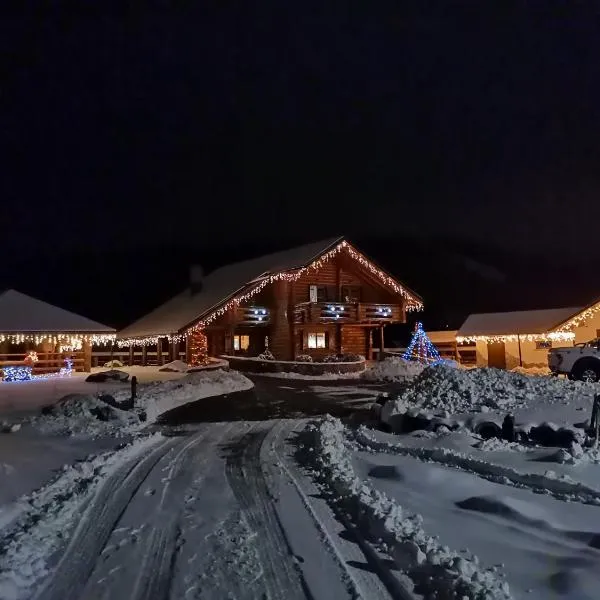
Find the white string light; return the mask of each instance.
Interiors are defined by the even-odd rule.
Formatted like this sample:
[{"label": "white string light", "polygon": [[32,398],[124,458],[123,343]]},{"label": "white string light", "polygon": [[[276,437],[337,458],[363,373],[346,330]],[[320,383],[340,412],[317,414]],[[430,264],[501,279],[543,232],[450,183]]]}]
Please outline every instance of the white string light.
[{"label": "white string light", "polygon": [[557,331],[567,331],[580,326],[584,324],[588,320],[594,317],[596,313],[600,312],[600,302],[598,302],[574,316],[563,324],[558,327]]},{"label": "white string light", "polygon": [[8,341],[10,343],[18,344],[26,342],[32,342],[37,345],[44,342],[56,344],[60,344],[64,349],[80,349],[85,341],[95,345],[104,345],[112,343],[116,338],[116,334],[82,334],[60,333],[53,333],[0,333],[0,342]]},{"label": "white string light", "polygon": [[496,335],[484,335],[456,336],[457,343],[463,343],[486,342],[493,343],[517,341],[569,341],[575,339],[575,334],[571,332],[551,332],[539,334],[518,334]]},{"label": "white string light", "polygon": [[346,251],[350,256],[373,274],[385,285],[401,296],[406,300],[406,308],[407,312],[423,310],[423,302],[391,277],[378,268],[346,241],[342,241],[329,251],[324,254],[307,266],[293,271],[285,271],[265,276],[250,290],[232,298],[183,333],[169,334],[161,336],[134,337],[116,340],[120,348],[133,345],[146,346],[157,344],[159,338],[166,338],[173,343],[184,340],[190,332],[204,328],[212,322],[230,310],[239,306],[259,293],[268,285],[278,281],[294,282],[307,273],[321,268],[332,258],[342,251]]}]

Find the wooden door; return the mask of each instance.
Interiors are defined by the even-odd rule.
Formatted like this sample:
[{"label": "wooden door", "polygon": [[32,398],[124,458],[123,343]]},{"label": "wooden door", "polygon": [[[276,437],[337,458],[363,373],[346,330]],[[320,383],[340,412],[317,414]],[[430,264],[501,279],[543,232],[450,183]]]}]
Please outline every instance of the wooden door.
[{"label": "wooden door", "polygon": [[506,369],[506,351],[504,342],[488,342],[487,346],[488,350],[488,366],[502,369]]}]

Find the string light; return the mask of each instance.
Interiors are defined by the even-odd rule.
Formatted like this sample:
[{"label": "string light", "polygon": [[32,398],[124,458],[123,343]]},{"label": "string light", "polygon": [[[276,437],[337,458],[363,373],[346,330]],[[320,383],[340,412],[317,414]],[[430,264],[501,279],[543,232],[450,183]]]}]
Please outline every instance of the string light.
[{"label": "string light", "polygon": [[441,357],[437,349],[432,343],[423,329],[422,323],[418,322],[408,347],[403,355],[403,360],[416,361],[422,363],[431,364],[440,361]]},{"label": "string light", "polygon": [[580,326],[584,324],[588,320],[594,317],[596,313],[600,312],[600,301],[599,301],[571,318],[567,321],[559,326],[557,329],[558,332],[562,332],[567,331]]},{"label": "string light", "polygon": [[207,338],[203,330],[196,330],[189,335],[190,355],[192,366],[203,366],[209,362],[208,355],[208,349]]},{"label": "string light", "polygon": [[8,342],[14,344],[20,344],[26,342],[32,342],[37,345],[46,342],[48,343],[59,344],[63,347],[74,349],[81,349],[84,342],[88,342],[94,345],[106,345],[114,342],[116,338],[116,334],[82,334],[60,333],[0,333],[0,342]]},{"label": "string light", "polygon": [[5,366],[0,369],[0,374],[2,374],[0,381],[4,381],[6,383],[48,379],[55,378],[70,377],[73,371],[73,358],[65,358],[65,366],[61,368],[59,372],[34,375],[32,370],[32,366],[27,365],[25,366]]},{"label": "string light", "polygon": [[307,266],[291,271],[285,271],[265,276],[258,279],[256,284],[249,290],[233,297],[188,329],[186,332],[161,336],[154,336],[126,338],[117,340],[117,344],[120,348],[133,345],[155,345],[158,341],[159,337],[166,338],[170,341],[180,341],[184,339],[192,332],[202,330],[222,315],[248,301],[258,294],[267,286],[278,281],[295,282],[308,273],[319,270],[330,260],[343,251],[359,263],[384,284],[406,300],[406,312],[418,311],[423,309],[423,302],[403,286],[372,263],[350,244],[344,240]]},{"label": "string light", "polygon": [[571,332],[556,331],[558,332],[553,332],[538,334],[518,334],[496,335],[488,335],[456,336],[457,343],[474,343],[479,342],[494,343],[518,341],[569,341],[575,339],[575,334]]}]

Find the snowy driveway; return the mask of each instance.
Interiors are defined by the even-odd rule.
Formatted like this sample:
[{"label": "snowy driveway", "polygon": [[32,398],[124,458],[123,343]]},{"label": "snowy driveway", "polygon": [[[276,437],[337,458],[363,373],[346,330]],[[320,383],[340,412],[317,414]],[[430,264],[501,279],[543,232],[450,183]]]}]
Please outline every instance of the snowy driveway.
[{"label": "snowy driveway", "polygon": [[[352,535],[336,522],[317,490],[299,474],[292,457],[295,448],[288,443],[306,423],[292,420],[201,424],[185,434],[166,438],[140,458],[127,460],[100,483],[84,505],[68,544],[50,565],[51,572],[33,597],[44,600],[107,598],[135,600],[165,597],[177,600],[234,598],[238,600],[262,598],[280,600],[312,598],[335,599],[391,597],[367,558],[353,542]],[[12,597],[29,598],[34,590],[20,589],[18,581]]]}]

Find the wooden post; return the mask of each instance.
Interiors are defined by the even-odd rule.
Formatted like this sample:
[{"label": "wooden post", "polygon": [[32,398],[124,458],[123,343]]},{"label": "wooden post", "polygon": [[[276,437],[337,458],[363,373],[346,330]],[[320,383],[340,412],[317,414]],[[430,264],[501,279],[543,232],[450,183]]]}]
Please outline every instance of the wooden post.
[{"label": "wooden post", "polygon": [[134,348],[133,344],[130,344],[129,349],[129,366],[133,366],[134,362]]},{"label": "wooden post", "polygon": [[91,360],[92,362],[91,346],[90,342],[84,339],[82,347],[84,356],[84,372],[91,372]]},{"label": "wooden post", "polygon": [[147,366],[147,347],[148,346],[144,345],[142,347],[142,366]]},{"label": "wooden post", "polygon": [[384,327],[382,324],[379,328],[380,335],[379,342],[379,353],[378,360],[384,360],[384,350],[385,346],[384,337]]},{"label": "wooden post", "polygon": [[367,360],[372,360],[373,356],[373,348],[372,329],[367,329],[366,336],[367,334]]},{"label": "wooden post", "polygon": [[162,343],[162,338],[159,337],[157,340],[157,362],[158,366],[162,366],[164,363],[163,364]]},{"label": "wooden post", "polygon": [[522,367],[523,365],[522,356],[521,343],[521,339],[519,334],[518,337],[518,342],[519,360],[519,366]]}]

